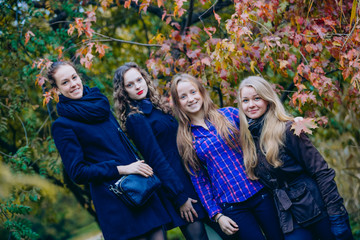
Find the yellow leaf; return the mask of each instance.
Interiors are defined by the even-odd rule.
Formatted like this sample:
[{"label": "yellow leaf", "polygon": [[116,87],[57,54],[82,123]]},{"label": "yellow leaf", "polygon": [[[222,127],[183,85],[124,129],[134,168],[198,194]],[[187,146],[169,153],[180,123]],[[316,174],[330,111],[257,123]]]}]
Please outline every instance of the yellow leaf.
[{"label": "yellow leaf", "polygon": [[251,61],[250,66],[251,69],[254,74],[255,72],[254,68],[256,63],[255,61]]},{"label": "yellow leaf", "polygon": [[356,14],[357,2],[357,0],[353,0],[353,4],[351,14],[350,22],[350,26],[351,26]]}]

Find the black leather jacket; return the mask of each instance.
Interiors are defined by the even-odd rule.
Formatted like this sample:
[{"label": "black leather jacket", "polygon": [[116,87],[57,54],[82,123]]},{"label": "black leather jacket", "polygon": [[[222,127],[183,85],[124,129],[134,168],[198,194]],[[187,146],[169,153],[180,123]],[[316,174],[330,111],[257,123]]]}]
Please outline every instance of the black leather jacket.
[{"label": "black leather jacket", "polygon": [[313,145],[307,136],[303,133],[298,137],[290,130],[292,122],[288,122],[286,128],[286,135],[285,146],[279,151],[280,158],[283,163],[281,167],[275,168],[267,162],[265,156],[261,151],[259,145],[259,139],[261,131],[261,124],[254,128],[249,128],[253,136],[254,141],[257,148],[257,153],[259,161],[255,171],[256,176],[260,178],[260,180],[273,194],[274,199],[278,212],[282,229],[284,233],[293,232],[293,221],[295,221],[300,225],[305,227],[310,225],[329,215],[342,215],[346,213],[342,198],[339,193],[334,179],[335,175],[335,171],[329,167],[325,160]]}]

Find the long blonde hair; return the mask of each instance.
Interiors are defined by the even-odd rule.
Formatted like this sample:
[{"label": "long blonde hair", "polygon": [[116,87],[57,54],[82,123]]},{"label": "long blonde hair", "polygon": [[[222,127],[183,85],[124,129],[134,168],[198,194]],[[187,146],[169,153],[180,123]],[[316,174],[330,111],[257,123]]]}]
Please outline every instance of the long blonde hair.
[{"label": "long blonde hair", "polygon": [[203,99],[204,118],[213,124],[221,138],[225,140],[225,143],[234,149],[239,151],[239,146],[233,141],[239,137],[239,130],[231,124],[227,119],[227,118],[217,111],[217,107],[213,102],[203,84],[194,77],[188,74],[178,74],[172,79],[171,88],[171,95],[173,102],[173,112],[179,121],[179,126],[177,136],[177,144],[179,152],[184,162],[185,167],[190,174],[193,174],[190,167],[196,172],[200,169],[201,165],[192,144],[192,134],[190,124],[191,120],[183,110],[181,106],[177,89],[179,82],[189,82],[197,87]]},{"label": "long blonde hair", "polygon": [[285,109],[276,93],[268,81],[267,81],[261,77],[252,76],[243,80],[240,85],[238,95],[240,126],[240,143],[243,148],[245,166],[248,174],[251,179],[257,179],[254,173],[254,169],[258,163],[258,159],[256,153],[256,148],[251,134],[248,128],[249,126],[244,112],[241,105],[241,92],[244,87],[250,87],[254,88],[257,94],[264,100],[268,102],[268,109],[264,118],[264,125],[261,132],[260,139],[260,150],[266,157],[267,162],[275,167],[279,167],[283,164],[279,156],[279,149],[284,146],[286,122],[294,119],[286,113]]},{"label": "long blonde hair", "polygon": [[248,176],[252,179],[257,179],[254,173],[254,168],[258,165],[258,160],[256,152],[256,148],[251,134],[248,128],[248,122],[245,114],[241,106],[242,100],[241,94],[244,87],[252,87],[262,99],[268,102],[268,109],[264,118],[264,123],[260,137],[260,149],[265,156],[268,163],[275,167],[279,167],[283,164],[279,157],[279,150],[284,144],[286,126],[286,122],[294,119],[287,114],[279,98],[268,81],[260,77],[252,76],[243,80],[240,85],[238,93],[240,127],[240,143],[242,147],[245,165]]},{"label": "long blonde hair", "polygon": [[113,94],[114,100],[114,106],[122,127],[125,131],[125,125],[127,117],[131,114],[138,113],[142,113],[138,107],[132,104],[132,102],[128,94],[125,89],[124,82],[124,76],[126,72],[133,68],[139,71],[145,80],[148,87],[148,96],[154,107],[166,113],[171,113],[171,109],[168,103],[163,100],[157,90],[151,78],[147,72],[143,69],[139,67],[136,63],[132,62],[127,62],[116,70],[113,78],[114,90]]}]

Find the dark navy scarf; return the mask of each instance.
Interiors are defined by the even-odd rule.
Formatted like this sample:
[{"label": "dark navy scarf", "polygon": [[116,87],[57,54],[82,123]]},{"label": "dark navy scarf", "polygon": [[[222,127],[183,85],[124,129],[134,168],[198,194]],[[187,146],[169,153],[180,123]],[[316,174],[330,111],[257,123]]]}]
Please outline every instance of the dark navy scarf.
[{"label": "dark navy scarf", "polygon": [[88,86],[84,86],[83,97],[79,99],[71,99],[66,97],[62,95],[59,96],[59,101],[57,105],[57,111],[60,116],[68,118],[77,121],[88,123],[94,123],[101,122],[109,118],[110,114],[110,105],[107,97],[100,93],[99,89],[95,87],[90,89]]},{"label": "dark navy scarf", "polygon": [[248,128],[250,131],[253,137],[260,137],[264,123],[265,118],[266,114],[265,112],[260,118],[256,119],[247,118],[248,122]]}]

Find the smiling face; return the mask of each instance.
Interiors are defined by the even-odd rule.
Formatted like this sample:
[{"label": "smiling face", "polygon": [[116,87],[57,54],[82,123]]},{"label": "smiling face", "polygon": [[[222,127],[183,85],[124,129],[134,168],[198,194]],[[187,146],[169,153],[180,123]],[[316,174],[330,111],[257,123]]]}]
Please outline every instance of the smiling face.
[{"label": "smiling face", "polygon": [[243,87],[241,91],[241,106],[243,110],[243,111],[247,117],[252,119],[256,119],[262,116],[267,110],[268,102],[262,99],[257,93],[253,87]]},{"label": "smiling face", "polygon": [[144,99],[147,95],[148,91],[148,86],[144,78],[138,70],[134,68],[130,68],[124,75],[124,84],[125,90],[128,94],[129,98],[130,98],[134,100],[140,100]]},{"label": "smiling face", "polygon": [[191,118],[196,115],[203,111],[203,103],[204,101],[202,96],[197,86],[192,83],[188,81],[179,81],[177,85],[177,91],[179,99],[180,106],[183,111]]},{"label": "smiling face", "polygon": [[68,65],[63,65],[58,68],[58,69],[54,75],[54,77],[56,84],[58,92],[59,92],[66,97],[72,99],[80,99],[83,95],[83,85],[81,79],[74,68],[72,66]]}]

